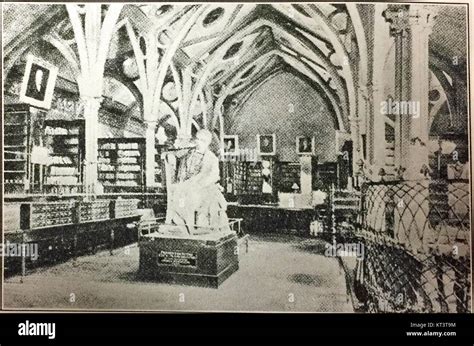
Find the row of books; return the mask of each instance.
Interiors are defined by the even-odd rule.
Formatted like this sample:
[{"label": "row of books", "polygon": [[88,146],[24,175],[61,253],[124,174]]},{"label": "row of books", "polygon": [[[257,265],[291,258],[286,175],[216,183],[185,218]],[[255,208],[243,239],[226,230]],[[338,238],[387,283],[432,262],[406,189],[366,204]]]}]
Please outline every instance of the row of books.
[{"label": "row of books", "polygon": [[50,176],[46,177],[46,184],[51,185],[75,185],[79,184],[79,181],[78,176]]},{"label": "row of books", "polygon": [[134,150],[138,150],[139,148],[139,144],[134,142],[126,143],[118,143],[112,142],[110,143],[102,143],[99,148],[101,150],[114,150],[118,149],[125,150],[133,149]]},{"label": "row of books", "polygon": [[78,173],[78,171],[76,167],[69,167],[57,166],[53,166],[51,167],[50,168],[49,175],[52,176],[64,176],[77,175]]},{"label": "row of books", "polygon": [[45,134],[48,135],[78,135],[79,133],[79,128],[75,127],[71,128],[57,127],[50,126],[46,126],[45,129]]},{"label": "row of books", "polygon": [[122,157],[118,158],[115,160],[111,157],[105,156],[107,157],[99,156],[98,161],[99,163],[110,164],[137,164],[138,162],[138,157]]},{"label": "row of books", "polygon": [[121,172],[138,172],[141,170],[139,165],[123,165],[125,166],[111,164],[105,163],[100,163],[99,166],[99,171],[102,172],[116,171]]}]

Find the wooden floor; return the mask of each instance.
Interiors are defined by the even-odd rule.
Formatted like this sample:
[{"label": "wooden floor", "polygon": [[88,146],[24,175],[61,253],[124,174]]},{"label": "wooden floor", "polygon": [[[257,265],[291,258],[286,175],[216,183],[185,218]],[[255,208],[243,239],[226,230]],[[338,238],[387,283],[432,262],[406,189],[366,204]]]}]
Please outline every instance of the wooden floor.
[{"label": "wooden floor", "polygon": [[14,309],[52,309],[151,310],[234,311],[353,312],[352,305],[347,294],[344,272],[335,258],[324,257],[324,243],[319,240],[303,238],[289,235],[257,236],[250,235],[249,252],[245,254],[245,246],[240,249],[240,269],[217,289],[167,284],[141,281],[137,278],[138,260],[138,249],[136,244],[124,248],[116,249],[113,257],[106,251],[72,260],[49,268],[43,268],[30,273],[21,284],[19,276],[11,277],[6,280],[4,288],[4,307]]}]

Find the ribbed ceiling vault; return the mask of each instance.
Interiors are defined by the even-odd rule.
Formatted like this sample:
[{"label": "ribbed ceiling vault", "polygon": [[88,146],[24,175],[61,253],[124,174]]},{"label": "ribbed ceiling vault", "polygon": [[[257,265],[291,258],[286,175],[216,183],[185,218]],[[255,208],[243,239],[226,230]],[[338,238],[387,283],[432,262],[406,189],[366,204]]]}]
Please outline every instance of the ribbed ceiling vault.
[{"label": "ribbed ceiling vault", "polygon": [[[356,5],[319,3],[307,4],[214,4],[184,5],[176,4],[130,4],[123,7],[119,23],[129,22],[143,52],[150,48],[148,38],[156,40],[152,46],[158,49],[159,59],[163,59],[170,44],[178,40],[178,45],[172,56],[172,62],[166,74],[163,92],[180,94],[184,90],[171,90],[167,83],[173,83],[175,89],[186,81],[182,71],[190,72],[192,89],[190,112],[201,120],[216,123],[216,118],[203,120],[203,102],[209,111],[222,118],[226,103],[235,95],[244,98],[264,80],[278,70],[283,68],[305,78],[321,91],[335,114],[335,120],[339,128],[347,128],[349,115],[355,106],[356,85],[367,82],[367,49],[366,34]],[[22,5],[20,21],[20,6],[5,5],[4,16],[4,51],[7,62],[14,61],[32,37],[42,37],[59,47],[61,42],[66,42],[71,50],[76,50],[72,29],[63,5]],[[455,20],[464,9],[444,6],[433,30],[433,43],[430,47],[438,66],[449,63],[442,58],[458,55],[462,56],[465,41],[464,24]],[[124,62],[135,55],[126,26],[119,25],[110,49],[106,70],[108,75],[119,75]],[[137,93],[139,76],[122,76],[118,80]],[[173,95],[170,100],[163,99],[165,107],[174,118],[180,110]],[[448,32],[450,37],[457,37],[456,42],[445,40]],[[185,25],[190,29],[180,36]],[[453,30],[460,35],[452,35]]]},{"label": "ribbed ceiling vault", "polygon": [[[339,127],[346,127],[351,104],[354,108],[354,84],[358,77],[358,66],[360,62],[359,44],[348,8],[344,5],[318,4],[314,5],[266,4],[217,4],[208,6],[195,21],[190,31],[181,42],[173,60],[175,66],[187,68],[193,70],[193,81],[198,87],[210,91],[218,113],[228,96],[235,94],[250,93],[259,82],[278,68],[286,66],[296,73],[305,76],[322,90],[335,113]],[[176,37],[192,11],[197,11],[197,5],[165,5],[159,6],[151,5],[129,5],[124,8],[121,16],[128,19],[136,31],[137,35],[145,36],[151,31],[155,33],[158,41],[165,47],[171,39]],[[122,40],[123,47],[114,51],[131,51],[131,46],[126,47],[126,40]]]}]

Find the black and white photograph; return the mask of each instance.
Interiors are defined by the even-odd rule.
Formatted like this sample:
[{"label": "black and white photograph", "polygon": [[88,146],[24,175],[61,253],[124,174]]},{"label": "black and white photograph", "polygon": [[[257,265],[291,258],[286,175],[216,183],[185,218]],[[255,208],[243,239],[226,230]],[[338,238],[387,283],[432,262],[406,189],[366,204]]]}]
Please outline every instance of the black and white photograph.
[{"label": "black and white photograph", "polygon": [[305,155],[310,155],[314,154],[314,151],[315,141],[314,137],[310,138],[301,136],[296,137],[297,152],[298,154]]},{"label": "black and white photograph", "polygon": [[261,134],[257,135],[257,146],[259,155],[263,156],[264,155],[275,155],[276,153],[276,135],[274,134],[266,135],[268,134],[260,135]]},{"label": "black and white photograph", "polygon": [[238,140],[238,136],[236,135],[224,135],[223,138],[223,146],[224,154],[237,154],[239,150]]},{"label": "black and white photograph", "polygon": [[58,71],[57,67],[50,64],[32,55],[29,55],[27,60],[22,84],[20,94],[20,101],[24,102],[36,107],[50,109],[55,83]]},{"label": "black and white photograph", "polygon": [[2,301],[2,308],[10,311],[135,312],[206,312],[331,313],[351,315],[429,313],[466,314],[472,312],[471,142],[469,64],[468,7],[466,3],[292,2],[241,3],[237,2],[163,3],[146,2],[82,3],[2,3],[3,100]]}]

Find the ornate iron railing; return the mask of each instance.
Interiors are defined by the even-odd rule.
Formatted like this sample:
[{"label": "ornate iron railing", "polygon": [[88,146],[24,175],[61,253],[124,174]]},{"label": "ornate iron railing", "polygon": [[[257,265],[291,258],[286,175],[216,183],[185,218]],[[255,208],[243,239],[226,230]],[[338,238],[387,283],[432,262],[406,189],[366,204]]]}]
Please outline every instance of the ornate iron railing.
[{"label": "ornate iron railing", "polygon": [[[470,218],[470,189],[468,181],[427,180],[425,181],[404,181],[373,183],[364,183],[361,188],[359,212],[353,221],[350,233],[338,223],[338,217],[334,217],[334,228],[338,234],[338,241],[353,242],[358,240],[364,247],[364,257],[357,262],[355,280],[356,295],[368,311],[381,312],[471,312],[471,276],[470,263],[471,259]],[[340,228],[343,232],[337,232]]]}]

